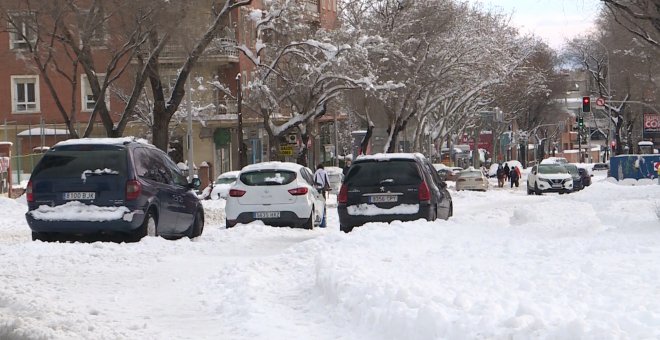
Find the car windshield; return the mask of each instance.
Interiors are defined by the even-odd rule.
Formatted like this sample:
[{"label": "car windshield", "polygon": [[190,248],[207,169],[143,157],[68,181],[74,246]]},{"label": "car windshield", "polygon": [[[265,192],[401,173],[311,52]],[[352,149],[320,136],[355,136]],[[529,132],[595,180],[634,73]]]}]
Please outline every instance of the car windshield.
[{"label": "car windshield", "polygon": [[576,166],[572,165],[564,165],[564,166],[571,175],[575,176],[579,175],[578,168]]},{"label": "car windshield", "polygon": [[350,186],[359,186],[416,185],[421,182],[420,175],[415,160],[407,160],[370,161],[358,162],[354,163],[345,181]]},{"label": "car windshield", "polygon": [[266,186],[285,185],[291,183],[296,177],[296,173],[292,171],[286,170],[265,169],[265,170],[254,171],[242,173],[240,176],[240,181],[249,186]]},{"label": "car windshield", "polygon": [[55,151],[44,154],[43,158],[34,169],[32,175],[34,178],[43,176],[53,178],[81,177],[84,173],[88,175],[117,175],[126,176],[126,154],[124,149],[102,149],[100,150],[67,150]]},{"label": "car windshield", "polygon": [[538,172],[542,174],[564,174],[568,173],[565,167],[557,164],[558,165],[552,164],[553,165],[547,164],[549,165],[540,165],[538,168]]}]

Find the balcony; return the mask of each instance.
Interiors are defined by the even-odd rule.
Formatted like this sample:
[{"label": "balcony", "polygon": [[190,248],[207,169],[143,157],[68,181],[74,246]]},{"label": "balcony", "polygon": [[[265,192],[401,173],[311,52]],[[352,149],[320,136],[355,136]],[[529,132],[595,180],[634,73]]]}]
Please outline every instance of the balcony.
[{"label": "balcony", "polygon": [[[236,63],[239,61],[239,52],[236,48],[237,44],[236,35],[233,29],[225,27],[211,42],[204,51],[199,61],[223,64]],[[164,47],[159,56],[159,62],[164,64],[173,63],[171,64],[183,63],[189,55],[193,46],[185,46],[184,44],[174,41],[172,41]],[[139,53],[144,58],[148,57],[149,51],[146,46],[143,46]]]},{"label": "balcony", "polygon": [[[205,50],[200,59],[201,62],[213,62],[222,64],[238,62],[239,57],[239,53],[236,48],[237,44],[236,40],[225,38],[215,38]],[[159,58],[159,63],[179,63],[184,61],[189,55],[188,49],[181,45],[175,44],[171,44],[165,46],[161,52]]]}]

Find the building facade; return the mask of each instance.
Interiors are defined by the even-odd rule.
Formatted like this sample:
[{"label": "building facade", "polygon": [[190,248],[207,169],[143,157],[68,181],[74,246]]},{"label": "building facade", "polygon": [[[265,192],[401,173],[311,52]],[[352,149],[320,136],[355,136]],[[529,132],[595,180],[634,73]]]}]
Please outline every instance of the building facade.
[{"label": "building facade", "polygon": [[[5,6],[12,9],[4,12],[6,30],[0,30],[0,77],[0,141],[11,142],[13,169],[19,175],[14,177],[14,182],[20,182],[22,173],[28,174],[34,164],[31,159],[59,141],[71,138],[65,123],[69,119],[80,136],[87,129],[94,110],[95,102],[85,74],[80,66],[72,66],[71,54],[63,48],[52,48],[47,56],[44,51],[37,54],[30,46],[38,35],[45,44],[52,35],[39,29],[47,26],[48,17],[42,17],[27,7],[27,1],[13,0]],[[186,84],[186,97],[170,124],[171,156],[178,162],[185,162],[187,153],[192,149],[195,166],[209,165],[206,176],[214,178],[221,172],[238,169],[237,104],[235,97],[238,88],[237,77],[245,86],[251,79],[252,63],[234,47],[241,44],[254,49],[256,42],[254,21],[250,19],[250,11],[264,7],[262,0],[254,0],[250,6],[236,9],[222,22],[222,28],[193,68]],[[158,60],[159,73],[166,95],[176,79],[179,69],[188,56],[195,38],[201,36],[224,1],[208,0],[195,0],[177,32],[163,49]],[[97,70],[105,69],[117,51],[117,44],[112,35],[121,33],[121,20],[111,19],[92,29],[92,58]],[[247,147],[247,163],[255,163],[267,159],[268,139],[260,118],[246,113],[243,117],[243,142]],[[105,98],[111,118],[117,122],[126,106],[122,94],[131,93],[133,72],[138,65],[134,60],[128,60],[125,72],[117,78]],[[309,25],[331,29],[337,25],[337,0],[296,0],[302,3]],[[136,136],[149,139],[149,127],[141,119],[131,119],[123,136]],[[98,116],[91,123],[93,128],[91,137],[106,137]],[[229,96],[211,85],[213,81],[224,85],[234,96]],[[39,69],[46,57],[56,60],[46,69]],[[188,112],[192,113],[192,130],[188,126],[186,119]],[[148,90],[144,100],[150,101]],[[102,80],[105,74],[95,74]]]}]

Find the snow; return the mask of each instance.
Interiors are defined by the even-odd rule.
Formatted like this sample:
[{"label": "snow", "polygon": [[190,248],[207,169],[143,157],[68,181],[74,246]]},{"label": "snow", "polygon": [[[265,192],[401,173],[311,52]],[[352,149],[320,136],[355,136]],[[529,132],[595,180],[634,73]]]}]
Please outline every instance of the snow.
[{"label": "snow", "polygon": [[103,168],[105,169],[85,170],[84,170],[81,176],[81,180],[85,183],[87,178],[87,176],[94,175],[103,175],[105,174],[116,175],[120,173],[116,170],[109,169],[107,168]]},{"label": "snow", "polygon": [[117,145],[122,144],[128,142],[137,142],[145,144],[151,144],[145,139],[133,137],[121,137],[119,138],[88,138],[70,139],[63,141],[58,142],[55,146],[74,145],[100,144],[111,145]]},{"label": "snow", "polygon": [[126,207],[122,206],[110,207],[104,207],[92,205],[88,205],[78,201],[72,201],[62,205],[53,207],[46,205],[41,205],[38,209],[34,210],[29,213],[36,219],[41,220],[76,221],[103,221],[118,220],[123,218],[128,221],[132,221],[132,215],[125,215],[131,211]]},{"label": "snow", "polygon": [[296,163],[288,162],[271,161],[269,162],[264,162],[245,166],[241,171],[242,172],[256,171],[273,169],[276,170],[282,170],[297,171],[304,166]]},{"label": "snow", "polygon": [[24,197],[14,200],[0,197],[0,339],[426,339],[660,339],[660,190],[657,182],[637,181],[635,186],[609,182],[601,171],[594,176],[592,185],[579,192],[567,195],[526,196],[524,177],[519,188],[494,188],[487,192],[452,192],[455,215],[450,220],[370,223],[347,234],[340,232],[335,204],[328,205],[328,228],[311,230],[268,227],[259,222],[224,229],[224,200],[203,200],[206,218],[205,234],[195,239],[168,240],[149,237],[138,243],[47,243],[31,241],[24,215],[27,210]]},{"label": "snow", "polygon": [[356,206],[349,206],[347,209],[348,214],[353,215],[357,215],[370,216],[388,214],[415,214],[419,212],[419,204],[402,204],[392,208],[386,209],[380,208],[375,205],[371,204],[361,204]]},{"label": "snow", "polygon": [[356,160],[368,160],[383,161],[393,159],[415,159],[424,158],[423,154],[419,153],[375,153],[377,154],[366,155],[362,155],[358,156]]}]

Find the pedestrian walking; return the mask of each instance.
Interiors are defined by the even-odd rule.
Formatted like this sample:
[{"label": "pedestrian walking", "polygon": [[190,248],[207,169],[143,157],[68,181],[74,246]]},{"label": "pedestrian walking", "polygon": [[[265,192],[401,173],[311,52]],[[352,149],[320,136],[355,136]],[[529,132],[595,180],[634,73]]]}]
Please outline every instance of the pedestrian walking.
[{"label": "pedestrian walking", "polygon": [[498,187],[502,188],[505,182],[505,176],[504,169],[502,165],[503,164],[499,164],[496,173],[497,178],[498,182]]},{"label": "pedestrian walking", "polygon": [[509,175],[510,185],[512,189],[514,185],[517,187],[519,187],[519,185],[520,171],[519,171],[517,166],[512,166],[511,170],[509,171]]},{"label": "pedestrian walking", "polygon": [[326,197],[326,193],[331,190],[329,183],[329,179],[327,173],[324,168],[323,164],[318,164],[317,168],[314,174],[314,181],[315,187],[318,192],[322,194],[325,199]]},{"label": "pedestrian walking", "polygon": [[504,173],[504,180],[507,181],[508,181],[509,177],[510,167],[509,169],[508,163],[504,163],[504,169],[503,167]]}]

